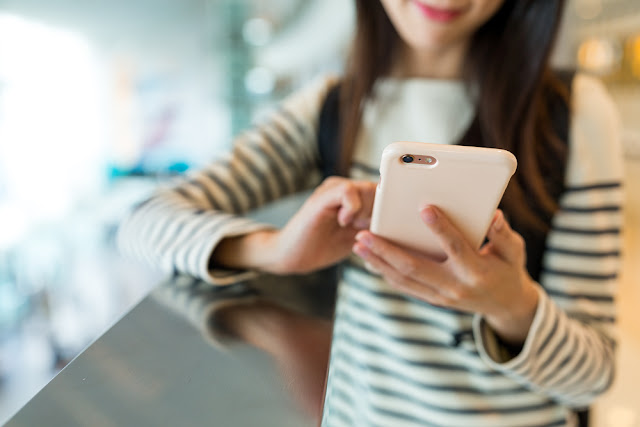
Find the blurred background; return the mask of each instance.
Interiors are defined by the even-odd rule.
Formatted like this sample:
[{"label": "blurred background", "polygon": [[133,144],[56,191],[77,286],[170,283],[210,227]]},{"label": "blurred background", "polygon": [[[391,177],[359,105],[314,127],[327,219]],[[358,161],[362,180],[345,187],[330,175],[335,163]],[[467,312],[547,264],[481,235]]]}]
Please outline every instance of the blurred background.
[{"label": "blurred background", "polygon": [[[69,0],[0,0],[0,425],[14,413],[72,359],[136,303],[159,281],[162,275],[118,256],[112,249],[115,226],[132,205],[149,194],[153,187],[188,169],[197,168],[231,146],[232,137],[293,90],[321,73],[339,72],[353,27],[352,2],[341,0],[122,0],[80,2]],[[553,61],[561,67],[576,67],[604,79],[621,111],[627,170],[625,269],[620,293],[622,373],[612,392],[596,407],[596,426],[640,426],[640,398],[634,395],[635,385],[640,383],[640,316],[634,313],[640,305],[640,270],[629,261],[640,256],[640,2],[636,0],[570,0]]]}]

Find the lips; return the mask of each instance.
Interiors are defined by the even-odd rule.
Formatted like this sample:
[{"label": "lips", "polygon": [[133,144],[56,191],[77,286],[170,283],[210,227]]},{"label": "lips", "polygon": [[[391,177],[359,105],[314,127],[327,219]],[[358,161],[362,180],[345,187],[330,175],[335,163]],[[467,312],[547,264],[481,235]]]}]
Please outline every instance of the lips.
[{"label": "lips", "polygon": [[464,11],[460,9],[452,9],[440,8],[428,5],[420,2],[416,0],[413,2],[423,15],[430,19],[434,21],[443,22],[450,22],[454,20],[460,16]]}]

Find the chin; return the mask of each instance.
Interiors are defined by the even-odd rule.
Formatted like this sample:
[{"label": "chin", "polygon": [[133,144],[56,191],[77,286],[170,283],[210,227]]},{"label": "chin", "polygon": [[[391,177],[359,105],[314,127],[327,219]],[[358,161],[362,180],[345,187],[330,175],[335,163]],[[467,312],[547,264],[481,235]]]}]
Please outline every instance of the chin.
[{"label": "chin", "polygon": [[409,42],[411,48],[417,51],[431,51],[443,49],[460,41],[451,34],[433,32],[429,32],[425,34],[415,34]]}]

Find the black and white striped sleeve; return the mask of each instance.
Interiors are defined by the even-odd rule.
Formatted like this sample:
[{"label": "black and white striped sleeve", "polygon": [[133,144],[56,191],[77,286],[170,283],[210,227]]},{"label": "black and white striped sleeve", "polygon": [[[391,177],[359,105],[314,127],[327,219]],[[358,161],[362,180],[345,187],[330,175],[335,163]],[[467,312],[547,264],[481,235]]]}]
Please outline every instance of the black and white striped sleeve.
[{"label": "black and white striped sleeve", "polygon": [[215,161],[203,170],[189,174],[169,188],[159,190],[150,198],[138,206],[119,228],[118,243],[121,250],[167,272],[175,271],[197,277],[214,284],[229,284],[247,278],[252,272],[237,272],[221,269],[210,269],[210,256],[217,244],[224,238],[245,234],[270,227],[240,216],[248,211],[274,200],[316,185],[322,177],[318,167],[317,130],[319,113],[327,92],[335,82],[332,78],[322,78],[291,96],[264,122],[239,136],[235,141],[231,152]]},{"label": "black and white striped sleeve", "polygon": [[533,390],[546,395],[568,406],[585,407],[610,386],[614,376],[615,323],[616,313],[614,297],[618,281],[620,262],[623,194],[622,189],[622,152],[620,144],[618,120],[614,106],[602,85],[594,79],[579,74],[574,81],[573,108],[566,187],[548,237],[540,283],[540,300],[536,314],[523,348],[517,356],[509,360],[500,360],[500,352],[494,335],[480,318],[476,319],[475,330],[484,360],[493,367]]}]

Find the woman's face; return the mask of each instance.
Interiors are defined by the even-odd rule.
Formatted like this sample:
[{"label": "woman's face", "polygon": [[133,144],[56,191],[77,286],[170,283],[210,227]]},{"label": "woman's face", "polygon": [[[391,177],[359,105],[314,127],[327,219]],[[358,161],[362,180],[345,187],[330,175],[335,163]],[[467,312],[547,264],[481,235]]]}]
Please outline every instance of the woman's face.
[{"label": "woman's face", "polygon": [[465,45],[475,31],[494,15],[505,0],[380,0],[386,12],[401,38],[411,50],[418,52],[440,51],[449,47],[459,45]]}]

